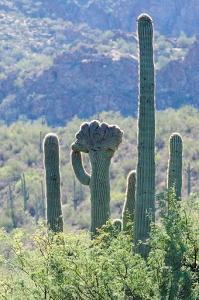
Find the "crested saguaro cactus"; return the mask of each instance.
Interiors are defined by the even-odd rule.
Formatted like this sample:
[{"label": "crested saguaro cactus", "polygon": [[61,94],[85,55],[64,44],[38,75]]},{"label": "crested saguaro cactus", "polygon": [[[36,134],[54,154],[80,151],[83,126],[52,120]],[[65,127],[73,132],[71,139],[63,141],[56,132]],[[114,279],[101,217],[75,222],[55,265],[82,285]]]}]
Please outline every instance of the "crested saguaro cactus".
[{"label": "crested saguaro cactus", "polygon": [[[111,159],[122,140],[123,133],[118,126],[110,125],[95,120],[91,122],[82,124],[79,131],[76,135],[76,141],[71,145],[72,150],[71,157],[72,165],[77,178],[83,185],[89,185],[91,196],[91,232],[93,238],[97,233],[97,228],[101,228],[106,223],[110,216],[110,193],[109,170]],[[92,170],[90,176],[85,170],[83,166],[82,156],[81,152],[88,153],[89,155]]]},{"label": "crested saguaro cactus", "polygon": [[134,235],[135,251],[140,254],[145,258],[148,256],[149,248],[142,243],[140,245],[139,240],[145,241],[149,237],[150,227],[150,223],[154,220],[155,206],[155,101],[154,92],[155,88],[154,77],[153,41],[153,26],[151,17],[146,14],[142,14],[137,18],[138,28],[139,56],[139,87],[138,132],[138,158],[136,174],[137,175],[136,194],[135,214],[134,219]]},{"label": "crested saguaro cactus", "polygon": [[44,163],[45,169],[46,189],[47,211],[47,223],[50,229],[55,232],[59,232],[63,231],[63,221],[62,216],[61,197],[60,179],[59,156],[59,141],[57,135],[50,133],[45,136],[43,145],[44,149]]},{"label": "crested saguaro cactus", "polygon": [[176,199],[179,200],[181,199],[182,178],[182,147],[183,149],[182,139],[181,135],[178,133],[173,133],[170,137],[169,159],[168,166],[168,175],[167,180],[168,192],[173,188],[175,189]]},{"label": "crested saguaro cactus", "polygon": [[127,229],[129,220],[131,222],[135,221],[134,220],[135,202],[136,181],[136,171],[134,170],[129,172],[127,179],[127,186],[126,191],[125,200],[122,213],[123,227],[124,230]]}]

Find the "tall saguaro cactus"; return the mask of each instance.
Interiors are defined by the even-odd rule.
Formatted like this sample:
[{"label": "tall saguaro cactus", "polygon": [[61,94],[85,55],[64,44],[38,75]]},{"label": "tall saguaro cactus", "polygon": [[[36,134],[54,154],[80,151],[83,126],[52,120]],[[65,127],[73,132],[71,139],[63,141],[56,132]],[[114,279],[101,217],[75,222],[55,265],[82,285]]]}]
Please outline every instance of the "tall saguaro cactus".
[{"label": "tall saguaro cactus", "polygon": [[63,231],[63,222],[62,215],[61,196],[60,179],[59,156],[59,142],[58,138],[55,134],[51,133],[45,136],[44,141],[44,163],[45,167],[46,189],[47,211],[47,223],[49,227],[52,231],[57,232]]},{"label": "tall saguaro cactus", "polygon": [[[110,193],[109,170],[111,159],[122,140],[123,133],[118,126],[110,125],[95,120],[89,123],[83,123],[80,128],[80,131],[76,135],[76,141],[71,145],[72,150],[71,157],[72,165],[77,178],[83,185],[89,185],[91,196],[91,233],[93,238],[97,233],[97,229],[102,227],[110,217]],[[92,170],[91,175],[86,172],[83,166],[82,156],[81,151],[89,154]]]},{"label": "tall saguaro cactus", "polygon": [[[149,237],[150,227],[150,223],[154,220],[155,204],[155,99],[154,95],[155,91],[154,73],[153,44],[153,26],[151,17],[146,14],[142,14],[137,18],[138,28],[139,56],[139,98],[138,121],[138,158],[136,174],[137,174],[136,194],[136,198],[134,222],[134,235],[135,251],[140,254],[145,258],[148,256],[149,248],[142,244],[138,245],[139,240],[145,241]],[[150,214],[151,217],[147,216]]]},{"label": "tall saguaro cactus", "polygon": [[182,148],[183,148],[181,135],[178,133],[173,133],[170,137],[169,159],[168,168],[168,178],[167,176],[168,193],[174,186],[176,197],[176,199],[179,200],[181,199],[182,177]]}]

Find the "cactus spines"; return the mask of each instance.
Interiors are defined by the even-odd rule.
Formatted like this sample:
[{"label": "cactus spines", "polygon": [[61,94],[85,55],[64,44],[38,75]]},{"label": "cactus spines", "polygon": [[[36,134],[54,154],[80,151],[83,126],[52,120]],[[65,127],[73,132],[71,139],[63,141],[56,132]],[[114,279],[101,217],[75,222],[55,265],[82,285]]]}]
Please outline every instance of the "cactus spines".
[{"label": "cactus spines", "polygon": [[[155,92],[154,71],[153,46],[153,26],[151,17],[146,14],[142,14],[137,18],[138,28],[139,58],[139,87],[138,132],[138,158],[136,174],[137,178],[136,189],[136,198],[134,222],[134,235],[135,251],[140,254],[145,258],[147,258],[150,249],[143,244],[138,245],[139,240],[146,241],[149,236],[150,228],[150,223],[154,220],[155,204],[155,101],[154,96]],[[152,216],[152,220],[147,216],[148,212]]]},{"label": "cactus spines", "polygon": [[168,173],[167,182],[168,192],[173,188],[175,189],[176,199],[179,200],[181,199],[182,178],[182,147],[183,149],[182,139],[181,135],[178,133],[173,133],[170,137],[169,157],[168,168]]},{"label": "cactus spines", "polygon": [[[72,150],[71,157],[73,169],[78,179],[83,184],[89,184],[91,195],[91,233],[93,238],[97,233],[97,228],[101,228],[106,223],[110,216],[110,194],[109,171],[110,163],[111,159],[122,140],[123,133],[118,126],[110,125],[95,120],[91,122],[82,124],[79,131],[76,135],[76,141],[71,145]],[[90,159],[92,171],[90,176],[84,169],[81,154],[80,152],[88,153]]]},{"label": "cactus spines", "polygon": [[44,163],[45,169],[46,189],[47,211],[47,224],[51,230],[55,232],[59,232],[63,231],[63,222],[62,215],[61,196],[60,179],[59,156],[59,141],[57,135],[50,133],[45,136],[43,145],[44,149]]},{"label": "cactus spines", "polygon": [[131,224],[134,220],[135,202],[136,181],[136,171],[134,170],[128,174],[127,181],[127,185],[125,199],[122,215],[123,226],[123,230],[126,230],[128,226],[128,223],[130,220]]}]

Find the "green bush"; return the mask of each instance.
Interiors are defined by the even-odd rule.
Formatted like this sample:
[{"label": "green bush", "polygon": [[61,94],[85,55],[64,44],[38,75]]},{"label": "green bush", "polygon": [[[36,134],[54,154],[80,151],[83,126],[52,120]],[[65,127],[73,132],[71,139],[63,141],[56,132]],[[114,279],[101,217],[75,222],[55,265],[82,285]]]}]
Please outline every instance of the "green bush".
[{"label": "green bush", "polygon": [[7,257],[2,255],[1,260],[1,268],[4,272],[1,273],[0,286],[0,293],[7,299],[33,299],[37,298],[42,299],[114,299],[132,299],[132,297],[139,296],[143,299],[158,299],[159,294],[153,281],[152,271],[150,273],[146,263],[141,257],[132,254],[132,246],[128,236],[120,233],[117,237],[113,238],[108,248],[103,246],[101,242],[94,244],[89,240],[88,234],[83,232],[64,236],[61,235],[53,236],[47,233],[45,227],[39,226],[31,237],[26,238],[24,232],[20,230],[13,230],[10,235],[2,231],[0,235],[5,243],[7,253]]},{"label": "green bush", "polygon": [[185,48],[189,46],[189,44],[193,43],[195,41],[195,37],[189,38],[187,38],[185,33],[182,31],[181,32],[180,36],[177,40],[178,43],[180,48]]},{"label": "green bush", "polygon": [[37,227],[30,226],[28,235],[24,230],[18,229],[13,230],[9,233],[2,229],[0,231],[0,293],[6,300],[15,299],[60,299],[84,300],[89,299],[116,299],[120,300],[135,299],[148,299],[153,300],[166,299],[171,300],[198,299],[199,287],[198,283],[199,279],[199,236],[198,232],[199,222],[199,200],[195,194],[185,204],[181,201],[175,201],[174,193],[169,193],[169,199],[166,193],[158,196],[160,219],[159,224],[152,224],[151,235],[147,243],[151,250],[147,261],[133,252],[132,235],[132,224],[129,231],[117,233],[111,222],[107,222],[99,232],[98,236],[94,241],[89,239],[89,233],[85,231],[73,232],[66,234],[59,234],[55,235],[47,230],[41,222]]}]

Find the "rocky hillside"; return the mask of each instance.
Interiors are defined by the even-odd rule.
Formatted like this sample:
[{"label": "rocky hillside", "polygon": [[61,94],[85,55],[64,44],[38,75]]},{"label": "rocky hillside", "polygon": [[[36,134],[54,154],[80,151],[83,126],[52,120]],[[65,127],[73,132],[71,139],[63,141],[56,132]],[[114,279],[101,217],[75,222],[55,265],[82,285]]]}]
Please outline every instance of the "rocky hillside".
[{"label": "rocky hillside", "polygon": [[120,110],[122,114],[135,116],[137,112],[138,86],[136,26],[136,17],[143,12],[149,13],[154,20],[155,34],[156,88],[156,100],[158,109],[164,109],[169,106],[177,108],[185,104],[193,104],[199,108],[197,81],[199,77],[198,65],[199,45],[199,7],[196,0],[186,1],[172,1],[168,0],[160,1],[141,1],[120,0],[116,1],[106,0],[76,0],[60,1],[56,0],[35,2],[31,0],[22,0],[12,1],[2,0],[0,4],[0,25],[1,29],[0,40],[0,119],[9,124],[20,118],[36,119],[44,115],[50,125],[63,125],[75,115],[87,118],[104,110]]},{"label": "rocky hillside", "polygon": [[199,109],[199,34],[198,34],[194,43],[190,48],[187,54],[183,59],[175,60],[171,61],[160,70],[157,74],[157,107],[160,109],[164,109],[169,106],[176,108],[178,108],[186,104],[190,104]]},{"label": "rocky hillside", "polygon": [[88,24],[91,29],[97,28],[104,31],[118,29],[129,32],[135,32],[136,28],[136,25],[134,21],[141,13],[146,12],[153,18],[157,31],[164,35],[170,35],[176,37],[180,36],[180,31],[184,31],[188,37],[198,33],[199,19],[199,4],[198,0],[192,0],[188,1],[184,0],[163,0],[159,1],[155,0],[85,0],[42,0],[35,2],[32,0],[2,1],[3,2],[9,3],[9,9],[18,9],[23,13],[31,17],[41,18],[48,17],[53,19],[60,18],[70,21],[74,24],[77,23],[81,24],[83,23]]}]

